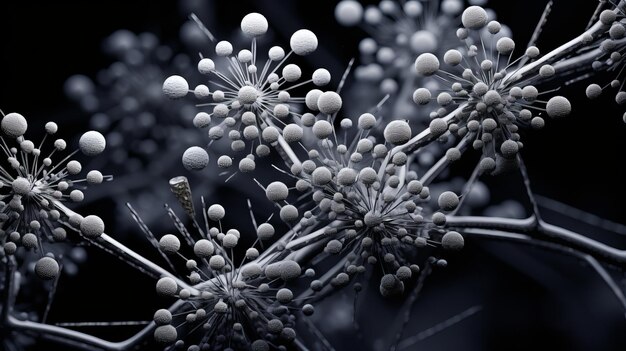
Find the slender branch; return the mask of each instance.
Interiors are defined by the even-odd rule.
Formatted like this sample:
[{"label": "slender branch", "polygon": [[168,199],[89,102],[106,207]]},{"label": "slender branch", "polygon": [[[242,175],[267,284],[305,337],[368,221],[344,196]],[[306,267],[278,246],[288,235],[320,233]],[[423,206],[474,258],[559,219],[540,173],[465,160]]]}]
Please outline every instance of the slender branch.
[{"label": "slender branch", "polygon": [[535,233],[542,236],[549,241],[555,241],[581,251],[622,266],[626,264],[626,250],[620,250],[575,232],[538,220],[534,216],[524,219],[514,219],[494,217],[464,216],[450,217],[447,222],[450,227],[467,228],[479,228],[501,230],[522,233]]}]

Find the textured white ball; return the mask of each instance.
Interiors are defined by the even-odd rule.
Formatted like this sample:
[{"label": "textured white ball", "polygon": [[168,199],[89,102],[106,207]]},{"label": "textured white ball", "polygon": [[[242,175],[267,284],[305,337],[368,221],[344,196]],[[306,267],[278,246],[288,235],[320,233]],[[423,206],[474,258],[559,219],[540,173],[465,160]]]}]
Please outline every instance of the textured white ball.
[{"label": "textured white ball", "polygon": [[79,140],[79,147],[82,153],[88,156],[94,156],[99,154],[105,150],[106,145],[106,141],[104,136],[100,133],[96,131],[89,131],[84,133]]},{"label": "textured white ball", "polygon": [[91,184],[99,184],[103,182],[103,177],[102,173],[97,170],[93,170],[89,172],[88,173],[86,177],[87,182]]},{"label": "textured white ball", "polygon": [[258,13],[249,13],[242,19],[241,24],[241,28],[242,32],[248,36],[254,37],[262,35],[266,33],[268,29],[268,22],[266,18],[262,15]]},{"label": "textured white ball", "polygon": [[284,127],[283,132],[283,136],[286,142],[290,143],[295,142],[297,142],[301,140],[304,134],[304,132],[302,128],[296,124],[289,124]]},{"label": "textured white ball", "polygon": [[439,70],[440,64],[438,58],[434,55],[430,53],[426,53],[419,55],[415,62],[415,66],[418,74],[425,76],[429,76],[434,74]]},{"label": "textured white ball", "polygon": [[198,71],[202,74],[208,74],[215,70],[215,64],[213,60],[206,58],[204,58],[199,61],[198,66]]},{"label": "textured white ball", "polygon": [[294,53],[302,56],[310,54],[316,50],[318,45],[318,41],[316,35],[312,32],[308,30],[304,29],[300,29],[294,33],[291,37],[290,42],[290,46]]},{"label": "textured white ball", "polygon": [[560,96],[556,96],[551,98],[548,102],[546,106],[546,111],[548,115],[552,118],[561,118],[567,116],[571,113],[571,104],[567,98]]},{"label": "textured white ball", "polygon": [[15,113],[6,114],[0,123],[1,130],[8,136],[11,137],[17,137],[22,135],[26,132],[28,125],[26,120],[21,114]]},{"label": "textured white ball", "polygon": [[409,125],[406,121],[394,120],[388,124],[384,130],[384,137],[386,141],[392,144],[397,145],[403,144],[407,142],[411,137],[411,129]]},{"label": "textured white ball", "polygon": [[218,221],[225,217],[225,210],[222,205],[217,204],[213,204],[215,205],[211,205],[207,211],[208,216],[211,220],[216,221]]},{"label": "textured white ball", "polygon": [[179,99],[186,96],[189,91],[189,85],[185,78],[181,76],[177,75],[172,75],[165,80],[162,88],[163,92],[168,98],[173,99]]},{"label": "textured white ball", "polygon": [[312,78],[314,85],[319,86],[324,86],[328,84],[329,83],[331,79],[331,75],[329,71],[325,69],[321,68],[316,70],[315,70],[312,76]]},{"label": "textured white ball", "polygon": [[90,215],[83,218],[80,222],[80,232],[88,238],[94,239],[98,237],[104,233],[105,227],[104,223],[100,217],[94,215]]},{"label": "textured white ball", "polygon": [[35,272],[38,277],[44,280],[49,280],[53,279],[57,277],[59,273],[59,265],[55,259],[46,256],[39,259],[35,265]]},{"label": "textured white ball", "polygon": [[331,91],[323,92],[319,97],[317,101],[318,109],[323,113],[331,115],[337,112],[341,109],[342,105],[342,99],[340,95],[335,92]]},{"label": "textured white ball", "polygon": [[283,182],[276,181],[269,184],[266,188],[265,192],[267,198],[271,201],[281,201],[285,200],[288,196],[288,188]]},{"label": "textured white ball", "polygon": [[194,146],[187,149],[184,153],[182,157],[182,161],[183,165],[186,169],[191,171],[196,170],[194,171],[205,169],[209,162],[209,156],[207,151],[200,147]]},{"label": "textured white ball", "polygon": [[464,27],[470,29],[479,29],[483,27],[487,24],[488,19],[488,15],[486,11],[482,7],[478,6],[470,6],[463,12],[461,20]]}]

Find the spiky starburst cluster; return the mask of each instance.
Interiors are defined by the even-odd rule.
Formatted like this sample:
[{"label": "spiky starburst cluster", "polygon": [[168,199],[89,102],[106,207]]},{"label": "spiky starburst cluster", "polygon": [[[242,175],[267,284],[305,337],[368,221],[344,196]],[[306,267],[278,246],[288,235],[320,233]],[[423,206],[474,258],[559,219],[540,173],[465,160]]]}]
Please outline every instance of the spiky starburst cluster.
[{"label": "spiky starburst cluster", "polygon": [[[269,127],[280,130],[290,120],[299,120],[305,104],[305,97],[291,96],[298,92],[297,88],[312,83],[316,86],[323,86],[329,84],[331,77],[326,69],[317,69],[309,80],[302,80],[302,69],[294,63],[286,64],[294,53],[301,56],[313,53],[318,45],[317,38],[313,32],[302,28],[293,34],[290,40],[291,51],[287,53],[279,46],[274,46],[269,49],[266,59],[258,59],[257,39],[268,31],[268,22],[262,14],[252,13],[242,18],[241,29],[245,35],[252,38],[251,48],[234,52],[232,44],[227,41],[219,41],[215,47],[216,55],[222,58],[224,65],[209,58],[201,58],[198,64],[198,72],[207,77],[207,84],[201,84],[190,90],[186,79],[178,75],[172,76],[165,80],[162,91],[171,99],[179,99],[191,92],[200,100],[212,99],[212,102],[198,104],[199,109],[204,110],[196,114],[193,123],[197,128],[208,128],[209,144],[226,137],[230,140],[230,149],[216,161],[219,167],[228,168],[233,164],[233,154],[255,149],[254,155],[251,151],[239,162],[239,172],[251,172],[255,167],[255,154],[259,157],[267,156],[271,152],[261,135]],[[195,170],[202,169],[208,165],[209,159],[208,153],[201,147],[194,146],[188,149],[183,156],[183,163],[186,168]]]},{"label": "spiky starburst cluster", "polygon": [[[566,116],[571,112],[571,106],[568,100],[561,96],[555,96],[546,101],[541,97],[551,91],[540,92],[532,83],[544,79],[555,76],[555,69],[549,65],[542,66],[538,75],[519,81],[512,78],[511,71],[515,74],[517,63],[539,57],[539,50],[535,47],[529,47],[523,55],[512,61],[515,44],[513,40],[507,37],[498,39],[494,50],[486,48],[482,42],[490,42],[501,29],[501,25],[495,21],[488,22],[487,12],[479,6],[471,6],[464,11],[462,17],[463,27],[457,31],[457,36],[466,46],[461,50],[452,49],[446,52],[443,59],[447,67],[441,69],[439,59],[431,53],[422,54],[415,60],[415,66],[419,74],[426,76],[437,76],[448,88],[434,97],[430,90],[421,87],[414,92],[413,98],[416,104],[427,104],[433,99],[442,107],[430,115],[433,119],[430,125],[432,134],[442,135],[449,129],[451,133],[473,140],[473,148],[482,151],[485,157],[482,162],[486,171],[492,171],[496,165],[495,159],[501,156],[507,159],[515,158],[523,145],[520,141],[519,126],[530,125],[535,128],[542,128],[545,123],[543,116],[544,112],[550,117],[559,118]],[[471,32],[479,30],[486,26],[488,30],[488,37],[484,38],[478,34],[481,42],[473,44]],[[455,109],[455,115],[449,126],[442,118]]]},{"label": "spiky starburst cluster", "polygon": [[[295,326],[296,316],[301,313],[309,316],[313,311],[313,307],[295,300],[294,293],[286,284],[301,277],[311,277],[315,274],[313,270],[303,272],[299,264],[292,260],[279,258],[280,252],[270,258],[260,255],[261,241],[267,241],[274,235],[275,229],[270,223],[262,223],[256,229],[256,238],[247,237],[247,233],[236,229],[224,230],[221,221],[227,214],[221,205],[215,204],[203,209],[204,225],[195,222],[193,230],[188,230],[168,206],[168,213],[176,225],[179,234],[165,234],[158,240],[158,248],[173,270],[175,266],[168,257],[179,258],[185,262],[186,271],[180,278],[189,281],[190,286],[182,287],[171,277],[163,277],[156,283],[156,290],[160,295],[179,299],[180,304],[175,311],[160,309],[155,313],[154,320],[158,326],[154,334],[156,341],[168,345],[185,346],[191,349],[220,350],[225,348],[263,350],[282,345],[289,347],[296,338]],[[182,176],[171,180],[179,185],[187,182]],[[247,241],[255,241],[243,251],[241,246]],[[181,237],[188,247],[181,247]],[[187,249],[193,258],[185,257]],[[144,227],[144,231],[152,237],[152,233]],[[239,257],[238,252],[244,252],[243,257]]]},{"label": "spiky starburst cluster", "polygon": [[[325,241],[325,253],[349,258],[344,271],[336,277],[333,284],[342,286],[348,282],[348,277],[366,271],[365,264],[376,265],[381,264],[386,272],[400,272],[401,280],[406,280],[419,270],[418,248],[441,246],[442,240],[447,248],[454,246],[445,244],[454,237],[458,240],[455,249],[462,247],[462,238],[457,234],[449,234],[445,228],[445,212],[454,210],[460,201],[453,192],[445,192],[439,202],[443,212],[436,212],[431,210],[429,189],[418,180],[417,174],[409,169],[410,160],[406,154],[399,152],[390,157],[389,146],[405,144],[411,137],[411,128],[406,121],[393,121],[387,125],[384,132],[385,143],[377,143],[376,138],[370,134],[377,122],[376,116],[366,112],[358,118],[358,128],[354,128],[351,119],[341,120],[341,129],[336,130],[332,119],[321,114],[318,120],[305,121],[306,131],[318,141],[312,148],[304,148],[308,159],[301,163],[293,165],[290,170],[297,180],[295,189],[305,193],[304,199],[311,202],[299,223],[304,228],[312,228],[317,230],[299,239],[299,245]],[[273,182],[265,188],[267,197],[281,207],[281,218],[287,222],[295,222],[300,218],[296,207],[286,202],[290,192],[283,182]],[[381,290],[385,294],[400,292],[389,287]],[[397,289],[403,284],[398,279]]]},{"label": "spiky starburst cluster", "polygon": [[89,171],[84,179],[77,176],[82,172],[81,162],[71,159],[79,150],[88,157],[98,155],[104,150],[106,143],[104,137],[96,131],[89,131],[80,138],[79,149],[55,161],[57,155],[65,150],[67,145],[63,139],[56,139],[51,146],[44,142],[58,131],[58,125],[52,121],[45,125],[46,134],[40,143],[36,144],[24,136],[28,127],[27,119],[17,113],[9,113],[3,117],[0,126],[4,135],[0,138],[2,142],[1,148],[6,161],[0,169],[0,209],[0,242],[3,246],[3,253],[10,256],[15,255],[20,247],[33,251],[40,257],[35,267],[35,272],[43,279],[53,279],[58,275],[59,266],[53,257],[48,256],[44,243],[66,240],[66,227],[78,229],[86,236],[93,238],[99,236],[104,230],[104,225],[98,217],[90,216],[83,218],[77,215],[69,216],[61,203],[66,201],[79,202],[83,200],[83,184],[98,184],[111,177],[106,177],[96,170]]}]

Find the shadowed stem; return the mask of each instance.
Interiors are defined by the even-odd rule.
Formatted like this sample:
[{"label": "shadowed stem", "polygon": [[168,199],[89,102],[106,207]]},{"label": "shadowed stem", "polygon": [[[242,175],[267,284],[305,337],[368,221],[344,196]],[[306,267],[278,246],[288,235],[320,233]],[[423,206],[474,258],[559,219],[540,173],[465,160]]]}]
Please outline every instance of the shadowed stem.
[{"label": "shadowed stem", "polygon": [[539,238],[547,242],[554,242],[565,245],[582,252],[599,258],[604,261],[612,263],[622,267],[626,265],[626,250],[621,250],[600,242],[578,233],[538,220],[535,216],[531,216],[525,219],[515,219],[495,217],[465,216],[460,216],[456,217],[450,217],[447,222],[448,226],[454,228],[467,228],[490,229],[521,233],[533,233]]}]

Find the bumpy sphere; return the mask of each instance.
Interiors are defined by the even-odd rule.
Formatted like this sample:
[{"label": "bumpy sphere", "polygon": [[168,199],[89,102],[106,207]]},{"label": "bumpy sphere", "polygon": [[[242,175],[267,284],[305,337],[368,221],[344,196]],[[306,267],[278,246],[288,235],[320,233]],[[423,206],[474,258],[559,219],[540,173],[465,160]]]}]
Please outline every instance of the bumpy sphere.
[{"label": "bumpy sphere", "polygon": [[41,279],[45,280],[49,280],[53,279],[57,277],[59,273],[59,265],[55,259],[46,256],[38,260],[35,266],[35,272],[37,276]]},{"label": "bumpy sphere", "polygon": [[100,236],[104,233],[105,227],[104,223],[100,217],[94,215],[90,215],[83,218],[80,222],[80,229],[82,234],[88,238],[94,239]]},{"label": "bumpy sphere", "polygon": [[386,141],[392,144],[397,145],[405,144],[411,137],[411,129],[409,125],[406,121],[395,120],[389,123],[384,130],[384,137]]},{"label": "bumpy sphere", "polygon": [[486,25],[488,20],[488,16],[486,11],[482,7],[478,6],[470,6],[463,12],[461,20],[464,27],[470,29],[480,29]]},{"label": "bumpy sphere", "polygon": [[294,53],[302,56],[310,54],[316,50],[318,45],[318,41],[316,35],[312,32],[308,30],[304,29],[300,29],[294,33],[291,37],[290,42],[290,46]]},{"label": "bumpy sphere", "polygon": [[21,114],[15,113],[6,114],[0,123],[0,127],[5,134],[10,137],[17,137],[22,135],[26,132],[28,125],[26,120]]},{"label": "bumpy sphere", "polygon": [[288,196],[288,188],[283,182],[276,181],[269,184],[266,188],[266,197],[271,201],[281,201],[285,200]]},{"label": "bumpy sphere", "polygon": [[170,344],[176,341],[178,336],[176,328],[171,325],[163,325],[156,328],[154,334],[155,341],[162,344]]},{"label": "bumpy sphere", "polygon": [[262,35],[266,33],[268,29],[268,22],[266,18],[262,15],[258,13],[250,13],[243,18],[241,22],[241,29],[243,33],[249,36],[254,37]]},{"label": "bumpy sphere", "polygon": [[168,98],[173,99],[179,99],[186,96],[189,91],[189,85],[185,78],[177,75],[172,75],[165,80],[162,88],[163,92]]},{"label": "bumpy sphere", "polygon": [[100,154],[105,149],[106,145],[106,141],[104,136],[100,133],[96,131],[89,131],[82,135],[79,141],[79,147],[82,153],[88,156],[94,156]]},{"label": "bumpy sphere", "polygon": [[213,204],[215,205],[211,205],[207,211],[208,216],[211,220],[216,221],[218,221],[225,217],[225,210],[222,205],[217,204]]},{"label": "bumpy sphere", "polygon": [[317,101],[317,105],[320,112],[325,113],[331,115],[337,112],[341,109],[342,105],[342,100],[339,94],[329,91],[321,94]]},{"label": "bumpy sphere", "polygon": [[159,244],[159,249],[164,253],[169,254],[173,254],[177,253],[180,248],[181,244],[179,239],[174,235],[170,234],[166,234],[160,239]]},{"label": "bumpy sphere", "polygon": [[457,251],[462,249],[464,245],[464,239],[462,235],[454,231],[450,231],[445,234],[442,238],[441,243],[442,241],[442,247],[447,250]]},{"label": "bumpy sphere", "polygon": [[415,66],[418,74],[425,76],[429,76],[435,74],[439,70],[440,64],[438,58],[434,55],[430,53],[426,53],[419,55],[415,62]]},{"label": "bumpy sphere", "polygon": [[192,171],[197,171],[206,168],[209,162],[209,156],[207,151],[200,147],[194,146],[189,148],[183,153],[182,160],[183,166],[188,170]]},{"label": "bumpy sphere", "polygon": [[459,197],[454,193],[450,191],[446,191],[441,194],[438,199],[438,204],[441,209],[445,211],[451,211],[455,209],[459,204]]}]

